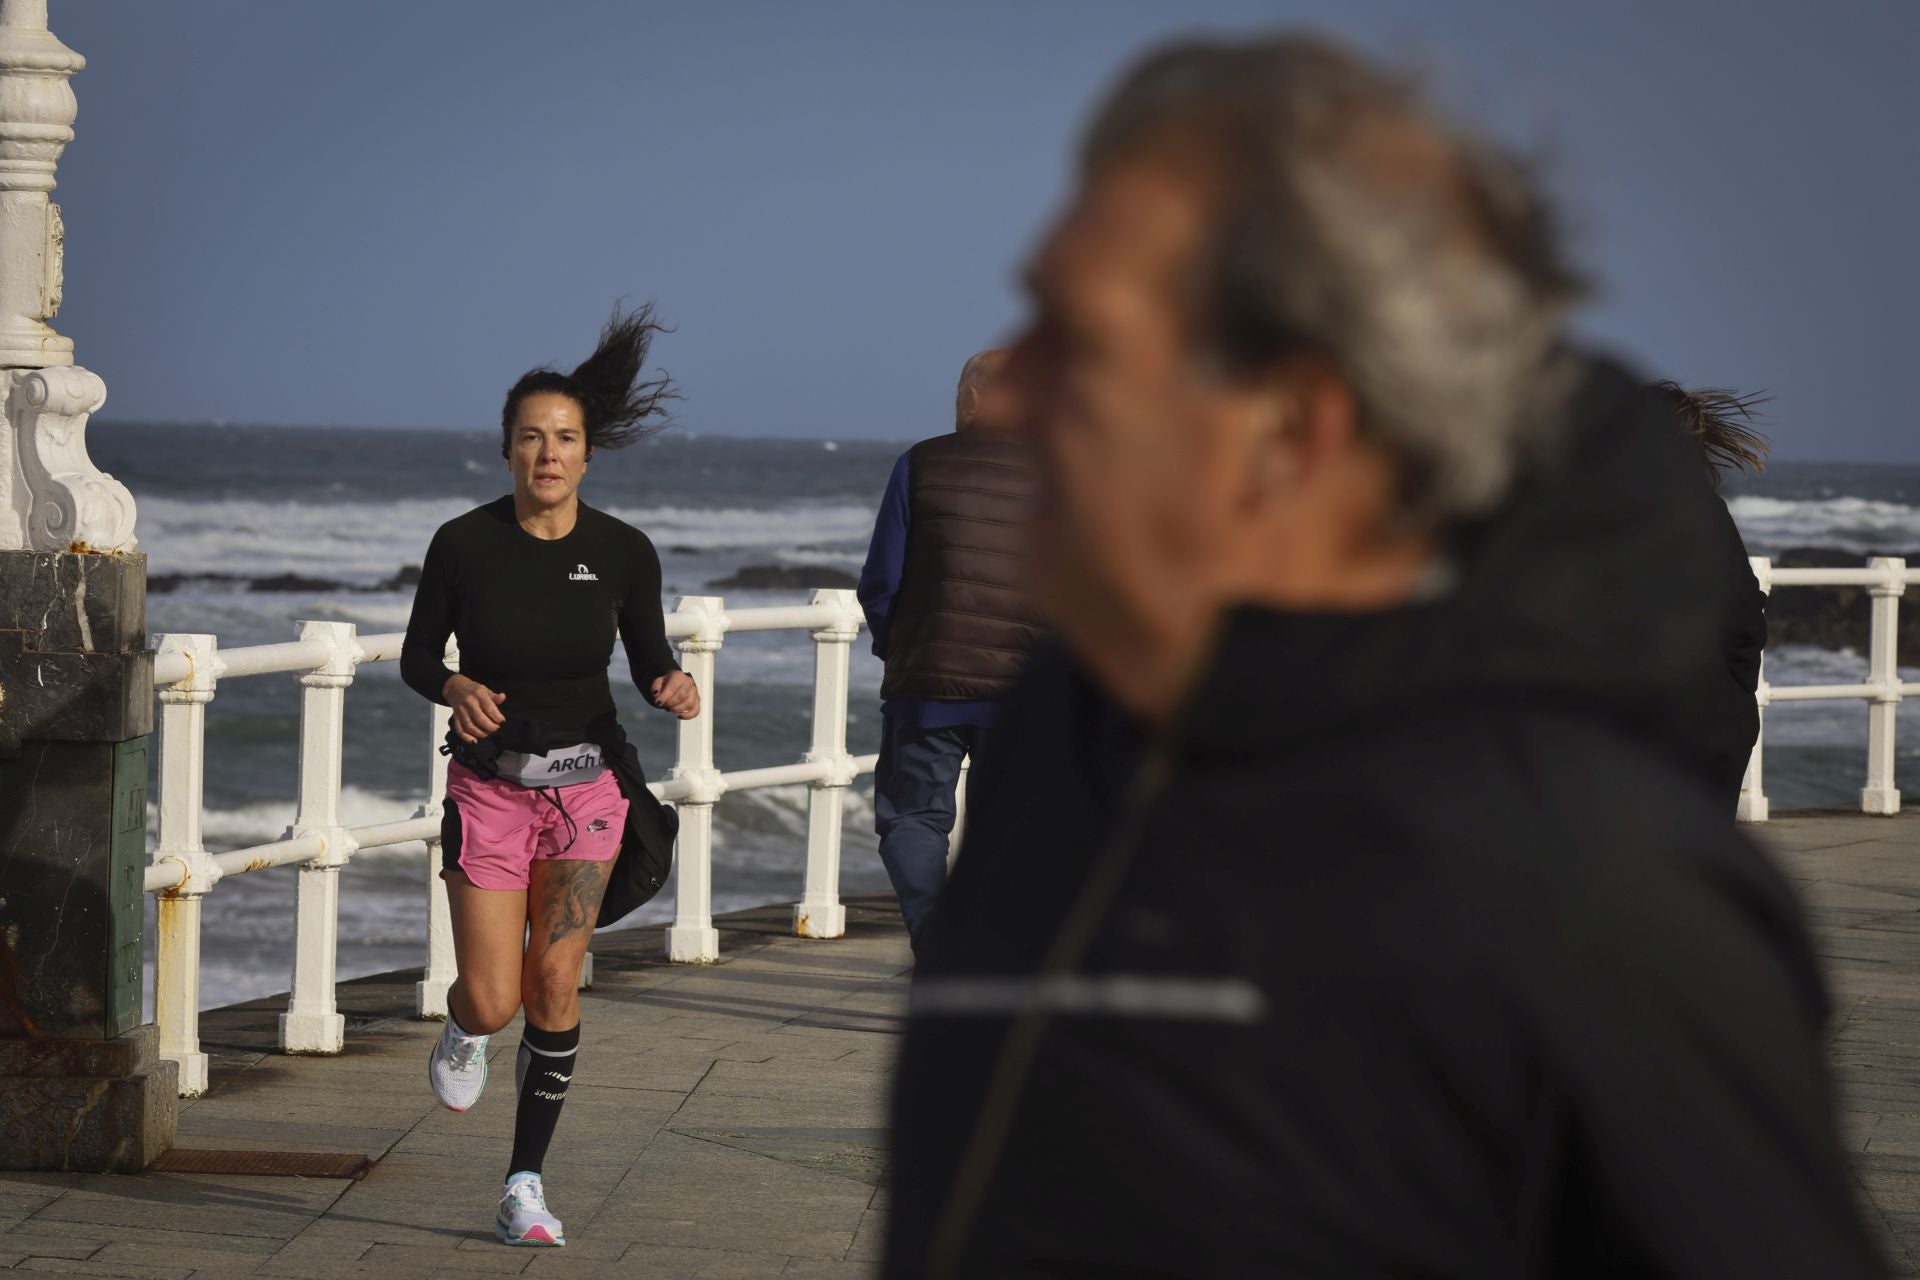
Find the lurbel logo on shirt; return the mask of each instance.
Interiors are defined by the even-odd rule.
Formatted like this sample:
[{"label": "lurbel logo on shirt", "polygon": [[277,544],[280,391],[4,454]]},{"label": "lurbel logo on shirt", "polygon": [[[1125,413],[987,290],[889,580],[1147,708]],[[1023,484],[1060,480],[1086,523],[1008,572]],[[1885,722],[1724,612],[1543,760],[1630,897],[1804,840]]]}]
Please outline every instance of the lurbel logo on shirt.
[{"label": "lurbel logo on shirt", "polygon": [[569,575],[569,580],[580,581],[598,581],[597,574],[590,572],[586,564],[578,564],[575,571]]}]

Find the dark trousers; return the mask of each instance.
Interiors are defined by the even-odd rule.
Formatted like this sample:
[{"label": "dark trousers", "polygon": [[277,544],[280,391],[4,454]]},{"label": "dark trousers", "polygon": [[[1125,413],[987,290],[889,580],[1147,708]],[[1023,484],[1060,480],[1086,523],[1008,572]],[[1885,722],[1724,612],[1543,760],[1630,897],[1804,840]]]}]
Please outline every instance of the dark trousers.
[{"label": "dark trousers", "polygon": [[963,758],[977,753],[986,731],[973,725],[925,729],[890,716],[884,718],[882,741],[875,772],[875,813],[880,855],[889,875],[915,948],[946,881],[948,847],[956,816],[955,796]]}]

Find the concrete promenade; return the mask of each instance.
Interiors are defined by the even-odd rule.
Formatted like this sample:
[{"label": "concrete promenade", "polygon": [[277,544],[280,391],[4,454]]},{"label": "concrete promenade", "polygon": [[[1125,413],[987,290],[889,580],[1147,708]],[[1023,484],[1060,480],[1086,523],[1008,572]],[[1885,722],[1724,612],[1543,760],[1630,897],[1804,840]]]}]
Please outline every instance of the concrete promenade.
[{"label": "concrete promenade", "polygon": [[1801,893],[1826,972],[1834,1008],[1829,1030],[1829,1051],[1838,1086],[1843,1128],[1870,1219],[1880,1233],[1894,1275],[1920,1276],[1920,813],[1911,810],[1899,817],[1885,818],[1842,812],[1784,816],[1757,828]]},{"label": "concrete promenade", "polygon": [[[278,1000],[205,1015],[202,1036],[214,1058],[213,1091],[182,1106],[182,1146],[365,1153],[379,1158],[364,1181],[164,1174],[123,1177],[0,1173],[0,1267],[113,1277],[544,1275],[694,1277],[871,1276],[881,1233],[885,1093],[910,957],[889,898],[850,900],[848,937],[827,944],[788,937],[786,907],[722,917],[724,963],[710,968],[666,965],[657,928],[596,939],[596,987],[584,997],[585,1043],[547,1178],[572,1243],[560,1250],[507,1250],[492,1241],[492,1205],[511,1135],[510,1083],[517,1026],[497,1037],[490,1094],[464,1117],[437,1108],[425,1087],[424,1059],[437,1025],[411,1021],[413,973],[343,984],[339,1001],[349,1019],[347,1052],[336,1058],[284,1058],[271,1053]],[[1760,830],[1806,898],[1836,997],[1832,1041],[1846,1128],[1865,1198],[1899,1274],[1920,1276],[1920,819],[1824,814],[1782,817]]]},{"label": "concrete promenade", "polygon": [[161,1174],[127,1177],[0,1173],[0,1267],[163,1280],[249,1276],[302,1278],[527,1275],[687,1277],[867,1277],[878,1251],[887,1087],[911,955],[891,897],[849,898],[847,937],[829,943],[791,938],[789,906],[718,917],[724,960],[716,966],[673,966],[662,959],[659,927],[597,937],[594,988],[583,994],[583,1047],[546,1174],[551,1205],[567,1225],[565,1249],[506,1249],[492,1238],[494,1206],[511,1142],[516,1021],[489,1046],[491,1084],[474,1110],[460,1115],[438,1108],[426,1084],[426,1056],[440,1025],[412,1020],[414,971],[341,984],[338,1003],[348,1019],[346,1052],[335,1058],[290,1058],[271,1053],[282,997],[203,1016],[201,1038],[213,1061],[210,1093],[181,1105],[180,1146],[366,1153],[379,1159],[363,1181]]}]

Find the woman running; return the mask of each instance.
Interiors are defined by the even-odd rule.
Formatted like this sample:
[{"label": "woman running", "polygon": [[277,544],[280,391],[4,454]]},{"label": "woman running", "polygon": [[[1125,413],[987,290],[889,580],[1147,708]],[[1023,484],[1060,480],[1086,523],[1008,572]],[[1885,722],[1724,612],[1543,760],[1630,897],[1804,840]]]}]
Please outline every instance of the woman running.
[{"label": "woman running", "polygon": [[[660,562],[647,535],[579,501],[579,488],[596,450],[629,444],[655,431],[669,384],[639,379],[657,323],[645,307],[610,321],[592,355],[569,374],[541,367],[522,376],[507,394],[502,416],[502,446],[514,492],[449,521],[436,532],[425,558],[402,653],[402,676],[416,692],[452,709],[441,871],[450,901],[458,975],[448,993],[448,1018],[428,1062],[430,1083],[443,1106],[462,1112],[477,1102],[487,1078],[487,1041],[525,1007],[525,1027],[517,1056],[514,1140],[496,1223],[498,1237],[510,1245],[562,1245],[562,1224],[547,1208],[540,1172],[574,1069],[580,1034],[577,979],[626,824],[629,803],[607,762],[621,749],[608,672],[617,623],[635,683],[652,704],[685,720],[699,714],[700,692],[676,663],[663,633]],[[455,674],[442,661],[449,634],[458,637],[461,671]]]},{"label": "woman running", "polygon": [[1771,445],[1754,425],[1766,397],[1713,388],[1689,390],[1669,380],[1655,384],[1674,410],[1688,436],[1699,450],[1706,477],[1714,493],[1714,545],[1711,552],[1723,562],[1732,587],[1721,613],[1721,648],[1727,680],[1705,684],[1696,690],[1684,719],[1694,740],[1691,748],[1706,776],[1731,810],[1737,809],[1750,759],[1761,728],[1756,693],[1767,639],[1766,596],[1753,575],[1746,548],[1730,512],[1717,495],[1727,475],[1760,474]]}]

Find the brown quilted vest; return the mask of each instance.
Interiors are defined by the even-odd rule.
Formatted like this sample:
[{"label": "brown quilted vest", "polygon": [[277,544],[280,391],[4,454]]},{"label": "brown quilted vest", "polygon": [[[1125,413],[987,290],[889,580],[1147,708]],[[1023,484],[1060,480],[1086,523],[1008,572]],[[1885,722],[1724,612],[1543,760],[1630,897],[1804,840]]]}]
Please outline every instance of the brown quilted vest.
[{"label": "brown quilted vest", "polygon": [[1036,486],[1030,451],[1022,439],[975,430],[936,437],[915,445],[908,454],[909,528],[901,585],[891,612],[882,696],[969,700],[996,700],[1009,692],[1041,630],[1025,603],[1023,529]]}]

